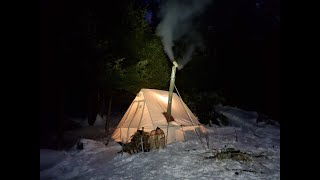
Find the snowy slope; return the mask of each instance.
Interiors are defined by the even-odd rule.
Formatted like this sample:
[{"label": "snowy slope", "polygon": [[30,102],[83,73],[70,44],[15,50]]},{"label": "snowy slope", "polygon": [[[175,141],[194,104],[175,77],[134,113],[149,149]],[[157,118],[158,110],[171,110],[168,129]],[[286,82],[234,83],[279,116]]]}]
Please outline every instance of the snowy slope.
[{"label": "snowy slope", "polygon": [[65,152],[52,150],[48,149],[40,149],[40,171],[46,169],[55,165],[62,161],[65,158],[66,154]]},{"label": "snowy slope", "polygon": [[[280,131],[279,127],[269,125],[261,127],[255,125],[250,122],[245,122],[252,117],[242,118],[237,115],[239,122],[248,123],[254,131],[248,131],[241,127],[208,127],[210,150],[205,150],[198,139],[192,139],[185,142],[179,142],[168,145],[166,149],[158,150],[130,155],[125,153],[117,153],[121,150],[121,146],[114,142],[110,142],[106,147],[102,142],[86,139],[83,140],[84,146],[84,150],[76,150],[75,148],[65,153],[64,158],[60,159],[55,166],[40,171],[40,179],[112,179],[116,180],[121,179],[280,179]],[[227,147],[232,147],[238,150],[257,156],[252,158],[252,161],[246,162],[240,162],[229,159],[220,160],[212,158],[210,159],[205,158],[213,155],[216,151]]]}]

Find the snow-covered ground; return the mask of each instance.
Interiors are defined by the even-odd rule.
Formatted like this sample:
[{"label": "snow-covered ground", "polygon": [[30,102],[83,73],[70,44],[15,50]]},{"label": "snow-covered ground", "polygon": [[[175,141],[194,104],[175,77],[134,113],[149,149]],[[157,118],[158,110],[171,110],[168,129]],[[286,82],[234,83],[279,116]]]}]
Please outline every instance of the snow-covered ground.
[{"label": "snow-covered ground", "polygon": [[[77,150],[75,147],[68,151],[62,152],[58,151],[40,150],[40,167],[40,179],[86,179],[93,180],[112,179],[116,180],[121,179],[280,179],[280,127],[266,124],[255,124],[256,112],[249,113],[240,109],[233,109],[229,107],[219,109],[229,117],[232,122],[237,122],[236,125],[227,127],[206,127],[209,134],[209,150],[205,149],[197,138],[190,137],[186,142],[178,142],[169,145],[164,149],[130,155],[125,153],[117,153],[121,150],[121,146],[111,140],[107,146],[101,141],[87,139],[83,139],[84,146],[84,150]],[[233,148],[252,155],[251,161],[241,162],[230,159],[219,160],[211,157],[218,151],[224,148]]]}]

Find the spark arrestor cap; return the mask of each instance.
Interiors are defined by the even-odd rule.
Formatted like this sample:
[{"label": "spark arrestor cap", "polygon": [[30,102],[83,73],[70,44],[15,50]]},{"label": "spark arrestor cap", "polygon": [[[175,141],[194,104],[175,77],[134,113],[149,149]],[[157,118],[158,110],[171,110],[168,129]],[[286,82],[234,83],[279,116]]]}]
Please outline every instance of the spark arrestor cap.
[{"label": "spark arrestor cap", "polygon": [[177,67],[178,67],[178,65],[176,61],[173,61],[174,66]]}]

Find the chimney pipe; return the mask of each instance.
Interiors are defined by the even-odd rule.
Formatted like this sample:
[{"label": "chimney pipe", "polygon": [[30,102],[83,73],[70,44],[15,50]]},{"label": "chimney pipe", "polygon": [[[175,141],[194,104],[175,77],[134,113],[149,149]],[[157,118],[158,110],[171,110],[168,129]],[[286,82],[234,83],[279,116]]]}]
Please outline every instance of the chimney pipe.
[{"label": "chimney pipe", "polygon": [[176,69],[178,66],[177,62],[174,59],[173,63],[171,77],[169,90],[168,103],[167,110],[168,120],[168,124],[169,124],[171,116],[171,110],[172,102],[172,98],[174,87],[175,79]]}]

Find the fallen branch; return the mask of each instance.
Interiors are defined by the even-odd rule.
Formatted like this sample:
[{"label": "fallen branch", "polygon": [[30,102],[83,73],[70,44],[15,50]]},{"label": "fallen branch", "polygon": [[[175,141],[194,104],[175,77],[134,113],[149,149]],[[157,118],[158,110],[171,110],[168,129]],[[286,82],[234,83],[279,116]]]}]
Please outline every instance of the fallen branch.
[{"label": "fallen branch", "polygon": [[248,172],[257,173],[266,174],[264,172],[260,172],[252,170],[242,169],[231,169],[231,170],[227,168],[226,169],[226,170],[231,171],[237,171],[244,172],[242,171]]},{"label": "fallen branch", "polygon": [[267,156],[262,154],[265,152],[261,152],[260,154],[256,155],[250,155],[254,157],[258,157]]},{"label": "fallen branch", "polygon": [[267,155],[263,154],[264,152],[259,153],[261,154],[255,154],[244,152],[239,151],[241,150],[236,150],[233,148],[228,148],[224,147],[223,149],[216,153],[211,156],[205,157],[203,158],[206,159],[211,159],[215,158],[220,159],[233,159],[237,161],[251,161],[252,159],[252,157],[262,157]]}]

